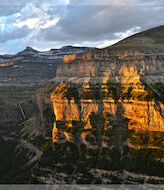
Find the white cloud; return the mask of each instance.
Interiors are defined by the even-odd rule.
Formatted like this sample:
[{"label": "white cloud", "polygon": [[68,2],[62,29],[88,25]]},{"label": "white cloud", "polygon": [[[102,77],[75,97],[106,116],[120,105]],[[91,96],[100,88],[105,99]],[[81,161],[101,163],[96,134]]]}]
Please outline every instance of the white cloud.
[{"label": "white cloud", "polygon": [[118,40],[107,40],[98,42],[96,46],[94,47],[103,48],[104,48],[114,44],[118,42],[120,39],[116,39]]},{"label": "white cloud", "polygon": [[57,17],[53,19],[50,18],[50,16],[45,14],[45,15],[38,17],[34,18],[30,18],[26,20],[15,23],[15,27],[16,26],[20,28],[22,28],[24,26],[28,26],[29,29],[37,29],[37,30],[41,29],[45,29],[52,26],[55,26],[60,19],[61,18]]},{"label": "white cloud", "polygon": [[27,40],[28,40],[34,36],[37,35],[40,30],[41,29],[45,29],[52,26],[55,26],[60,19],[60,17],[56,14],[54,12],[54,15],[48,13],[50,6],[49,4],[45,3],[39,5],[39,7],[38,8],[35,4],[31,4],[31,3],[27,5],[21,10],[19,17],[18,15],[16,21],[13,25],[20,28],[20,29],[25,26],[29,28],[31,31],[31,32],[27,38]]},{"label": "white cloud", "polygon": [[37,27],[38,27],[38,26],[40,23],[40,18],[31,18],[29,19],[28,19],[24,21],[19,22],[14,25],[19,26],[17,27],[22,28],[24,26],[28,26],[28,28],[33,29]]},{"label": "white cloud", "polygon": [[137,26],[134,27],[124,32],[115,33],[115,35],[121,39],[125,38],[134,34],[140,31],[141,29],[141,27]]},{"label": "white cloud", "polygon": [[52,26],[55,26],[60,19],[61,18],[55,18],[51,20],[48,20],[44,23],[46,24],[40,25],[41,30],[42,29],[45,29]]}]

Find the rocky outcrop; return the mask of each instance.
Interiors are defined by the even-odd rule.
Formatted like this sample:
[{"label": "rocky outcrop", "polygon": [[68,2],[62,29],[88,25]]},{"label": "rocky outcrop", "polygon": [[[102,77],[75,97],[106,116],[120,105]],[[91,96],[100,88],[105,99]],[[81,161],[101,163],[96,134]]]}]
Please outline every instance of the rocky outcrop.
[{"label": "rocky outcrop", "polygon": [[[151,179],[154,179],[155,183],[162,183],[163,179],[163,169],[162,155],[163,145],[162,141],[164,129],[164,124],[163,87],[163,55],[153,55],[145,54],[136,50],[117,51],[103,50],[96,50],[81,54],[74,55],[66,57],[57,69],[57,77],[53,80],[40,91],[37,96],[39,101],[42,119],[42,124],[47,122],[45,118],[51,118],[51,112],[44,111],[48,104],[52,105],[54,117],[46,128],[51,134],[52,139],[45,144],[43,154],[33,170],[33,182],[42,183],[60,183],[64,184],[77,183],[141,183],[146,180],[148,183],[152,183]],[[160,165],[161,170],[156,171],[152,171],[151,167],[155,168]],[[145,175],[149,175],[148,179],[139,177],[142,172]],[[48,97],[43,94],[49,94],[49,100],[52,103],[47,103]],[[155,71],[159,68],[159,76]],[[160,177],[159,182],[155,176]],[[159,151],[155,155],[154,151]],[[145,160],[147,164],[144,166]]]},{"label": "rocky outcrop", "polygon": [[[163,103],[163,95],[161,91],[164,84],[164,55],[155,53],[151,55],[148,51],[147,54],[141,52],[137,50],[114,50],[107,49],[103,50],[98,50],[70,56],[65,56],[63,62],[58,67],[55,81],[62,82],[51,95],[51,99],[54,107],[54,113],[56,117],[56,121],[69,122],[74,120],[85,122],[86,126],[89,127],[89,118],[92,113],[98,113],[107,114],[115,116],[120,104],[123,110],[121,116],[129,120],[128,125],[129,130],[135,129],[137,131],[145,130],[152,131],[164,131],[164,121],[163,114],[164,110]],[[57,131],[55,122],[53,136]]]},{"label": "rocky outcrop", "polygon": [[[142,43],[138,47],[133,39],[133,46],[129,47],[129,44],[118,45],[100,50],[92,50],[82,53],[65,56],[62,63],[58,65],[56,76],[45,88],[50,97],[51,104],[53,108],[54,120],[51,120],[52,128],[52,137],[51,141],[47,143],[42,156],[34,169],[34,182],[71,184],[80,183],[134,183],[132,184],[144,183],[145,179],[149,183],[163,183],[164,179],[163,149],[164,119],[164,53],[161,49],[162,45],[156,45],[155,38],[149,36],[145,38],[145,43],[151,37],[150,44],[146,44]],[[45,96],[38,95],[43,101],[38,102],[45,102]],[[40,108],[42,116],[44,108],[44,103]],[[146,175],[150,177],[141,177],[141,174]],[[138,35],[136,39],[140,39]]]},{"label": "rocky outcrop", "polygon": [[127,77],[143,76],[155,77],[159,76],[163,78],[164,70],[164,54],[159,53],[143,53],[139,51],[134,49],[130,50],[118,50],[107,49],[103,50],[97,50],[91,51],[84,53],[70,56],[65,56],[63,63],[60,64],[57,70],[56,78],[71,77],[79,78],[86,77],[107,77],[112,79],[112,77],[116,78]]}]

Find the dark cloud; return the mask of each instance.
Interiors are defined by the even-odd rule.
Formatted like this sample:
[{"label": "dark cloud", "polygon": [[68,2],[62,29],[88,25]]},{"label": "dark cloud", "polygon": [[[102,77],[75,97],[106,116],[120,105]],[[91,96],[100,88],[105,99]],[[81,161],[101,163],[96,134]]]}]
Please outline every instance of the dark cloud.
[{"label": "dark cloud", "polygon": [[71,6],[67,7],[67,14],[61,18],[61,20],[55,25],[40,31],[39,38],[40,36],[43,40],[54,41],[59,41],[63,42],[65,41],[72,42],[93,41],[108,40],[112,40],[116,39],[115,33],[121,32],[125,32],[130,29],[134,27],[139,26],[143,30],[154,26],[161,25],[163,22],[164,11],[164,7],[152,6],[120,6]]}]

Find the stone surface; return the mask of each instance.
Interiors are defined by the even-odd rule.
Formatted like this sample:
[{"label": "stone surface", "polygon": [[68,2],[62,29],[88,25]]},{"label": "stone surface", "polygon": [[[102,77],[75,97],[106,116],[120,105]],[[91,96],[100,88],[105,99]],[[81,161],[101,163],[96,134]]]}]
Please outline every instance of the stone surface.
[{"label": "stone surface", "polygon": [[[164,177],[164,168],[163,159],[164,141],[163,137],[164,131],[164,89],[164,48],[162,44],[163,34],[163,26],[144,33],[139,34],[115,45],[101,50],[92,50],[82,53],[65,56],[62,63],[58,65],[56,76],[50,83],[39,90],[37,95],[40,100],[41,105],[42,124],[46,117],[43,113],[45,103],[41,104],[41,99],[45,102],[46,93],[49,96],[51,111],[54,115],[47,130],[52,133],[40,159],[33,170],[33,182],[42,183],[73,184],[101,183],[105,184],[110,183],[130,183],[134,184],[147,183],[154,183],[158,184],[163,183]],[[159,29],[161,37],[156,37]]]}]

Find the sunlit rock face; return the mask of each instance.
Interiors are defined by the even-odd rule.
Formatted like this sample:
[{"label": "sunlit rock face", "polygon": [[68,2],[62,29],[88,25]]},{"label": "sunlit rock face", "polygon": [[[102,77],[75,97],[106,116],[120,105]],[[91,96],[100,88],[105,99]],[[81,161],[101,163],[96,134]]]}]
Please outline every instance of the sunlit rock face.
[{"label": "sunlit rock face", "polygon": [[[58,67],[55,79],[51,81],[51,85],[46,90],[53,108],[54,119],[52,125],[51,141],[44,148],[43,155],[33,171],[34,182],[68,184],[101,183],[105,184],[112,183],[130,183],[134,184],[145,183],[157,183],[159,184],[164,182],[164,165],[163,161],[164,155],[163,151],[164,149],[164,94],[164,55],[161,51],[151,50],[147,50],[141,51],[134,48],[119,49],[115,48],[108,48],[101,50],[93,50],[83,53],[66,56],[63,61]],[[44,98],[43,94],[38,95],[40,102],[44,102]],[[40,106],[41,116],[45,108],[44,103]],[[42,123],[45,123],[44,117]]]},{"label": "sunlit rock face", "polygon": [[[163,152],[164,148],[164,130],[163,79],[163,66],[164,56],[160,54],[147,52],[147,54],[136,50],[119,50],[110,51],[106,49],[93,51],[66,57],[63,62],[59,66],[57,72],[57,77],[48,85],[42,89],[47,93],[53,109],[54,120],[51,123],[51,140],[46,143],[43,147],[43,154],[39,161],[33,170],[33,179],[35,183],[78,184],[95,184],[126,183],[131,184],[150,183],[163,184],[164,180],[164,165],[163,160],[164,156]],[[45,101],[46,93],[40,92],[37,96],[39,101],[42,118],[42,124],[47,123],[44,115],[45,111]]]},{"label": "sunlit rock face", "polygon": [[14,62],[2,62],[1,64],[0,62],[0,67],[6,67],[14,65]]},{"label": "sunlit rock face", "polygon": [[75,77],[79,78],[86,77],[105,77],[116,80],[121,81],[122,77],[124,81],[130,77],[143,76],[147,76],[155,78],[160,76],[163,79],[162,75],[164,74],[164,65],[163,54],[160,53],[158,54],[151,52],[147,52],[147,54],[140,52],[137,50],[115,50],[103,49],[105,50],[100,50],[88,51],[88,52],[70,56],[65,56],[63,61],[58,68],[57,73],[57,78],[68,77]]},{"label": "sunlit rock face", "polygon": [[[164,55],[150,54],[149,52],[145,54],[136,50],[129,50],[121,51],[115,50],[111,51],[107,50],[98,50],[71,56],[65,57],[63,63],[61,63],[57,70],[57,79],[60,84],[58,85],[51,95],[51,101],[53,102],[54,112],[56,118],[52,135],[53,137],[53,141],[56,142],[61,133],[65,135],[65,140],[72,140],[73,138],[71,132],[66,132],[73,128],[72,121],[83,122],[83,130],[80,135],[81,141],[86,143],[85,139],[88,133],[88,129],[93,129],[90,118],[92,114],[101,114],[105,122],[102,130],[109,130],[116,125],[121,126],[129,130],[142,131],[164,131],[164,110],[162,94],[164,65]],[[126,124],[121,120],[127,119]]]}]

